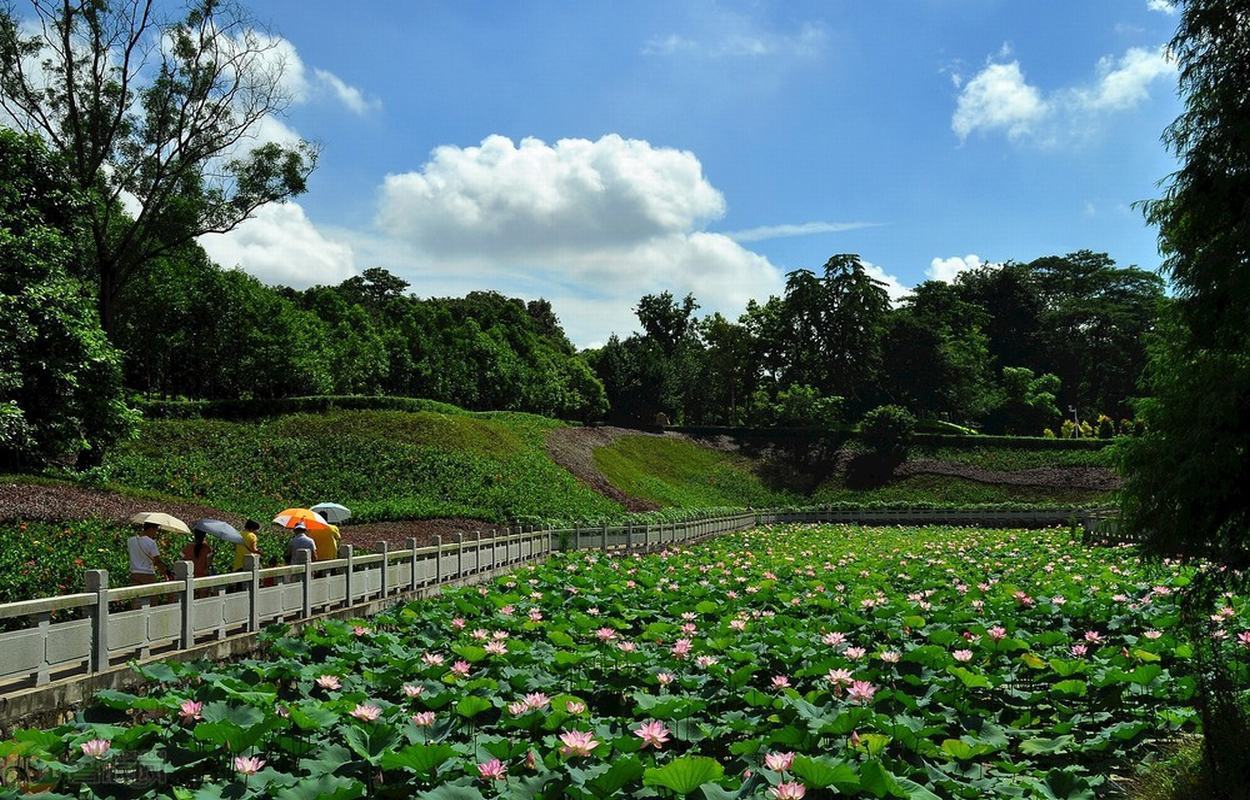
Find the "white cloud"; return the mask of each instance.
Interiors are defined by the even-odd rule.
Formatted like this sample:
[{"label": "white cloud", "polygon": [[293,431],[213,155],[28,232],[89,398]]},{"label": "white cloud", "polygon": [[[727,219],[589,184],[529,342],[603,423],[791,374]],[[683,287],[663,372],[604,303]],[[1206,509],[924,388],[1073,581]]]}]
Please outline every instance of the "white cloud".
[{"label": "white cloud", "polygon": [[400,265],[418,293],[427,294],[462,287],[521,287],[513,291],[551,298],[575,342],[595,341],[614,329],[624,334],[636,326],[629,309],[641,294],[655,291],[693,292],[706,310],[736,314],[750,298],[762,298],[782,288],[781,272],[763,256],[747,249],[725,234],[703,231],[703,225],[724,215],[725,199],[707,179],[695,154],[609,134],[597,140],[566,139],[550,144],[529,137],[518,142],[492,135],[473,147],[440,146],[419,170],[387,177],[381,186],[377,224],[382,236],[366,246],[368,258],[386,252],[384,263]]},{"label": "white cloud", "polygon": [[994,265],[984,261],[976,254],[969,254],[963,257],[955,256],[944,258],[936,257],[932,259],[930,265],[925,274],[928,279],[949,283],[953,283],[961,273],[979,268],[983,266],[992,266]]},{"label": "white cloud", "polygon": [[336,75],[326,70],[315,68],[314,73],[318,81],[328,88],[331,92],[343,105],[356,114],[364,114],[381,108],[381,101],[375,98],[367,98],[361,90],[346,83]]},{"label": "white cloud", "polygon": [[866,273],[871,277],[885,284],[885,289],[892,303],[897,303],[911,292],[911,288],[904,285],[897,277],[878,265],[866,261],[862,261]]},{"label": "white cloud", "polygon": [[724,235],[740,243],[818,234],[842,232],[880,226],[882,223],[860,222],[816,222],[797,223],[761,226],[735,231],[726,232]]},{"label": "white cloud", "polygon": [[1170,15],[1176,14],[1178,10],[1176,3],[1165,0],[1147,0],[1147,7],[1149,10],[1163,13]]},{"label": "white cloud", "polygon": [[356,273],[353,248],[344,242],[328,239],[311,223],[300,204],[289,202],[271,204],[260,208],[252,218],[245,221],[228,234],[211,234],[200,237],[199,242],[213,260],[225,267],[239,267],[264,281],[302,288],[316,284],[336,284]]},{"label": "white cloud", "polygon": [[1049,108],[1038,89],[1026,83],[1018,61],[1007,63],[991,63],[965,83],[959,95],[952,121],[952,128],[962,141],[975,130],[1003,131],[1011,138],[1017,138],[1032,132],[1037,124],[1049,113]]},{"label": "white cloud", "polygon": [[1165,48],[1160,47],[1155,49],[1131,48],[1117,60],[1107,56],[1100,60],[1098,67],[1098,78],[1093,87],[1076,90],[1076,100],[1083,107],[1093,111],[1117,111],[1131,108],[1149,98],[1149,86],[1157,79],[1173,75],[1176,66],[1168,56]]},{"label": "white cloud", "polygon": [[1119,57],[1105,56],[1096,64],[1095,79],[1086,85],[1062,88],[1046,92],[1027,82],[1018,60],[1005,63],[992,60],[961,87],[951,121],[952,129],[962,142],[975,131],[1004,133],[1011,140],[1029,139],[1044,144],[1053,144],[1061,140],[1086,135],[1095,130],[1102,118],[1111,113],[1129,110],[1148,100],[1152,83],[1175,74],[1175,66],[1164,46],[1154,48],[1131,48]]},{"label": "white cloud", "polygon": [[825,26],[817,22],[806,22],[793,32],[782,32],[762,29],[751,20],[741,15],[724,13],[717,16],[718,25],[716,29],[697,36],[687,36],[675,33],[653,36],[644,43],[641,51],[643,55],[658,56],[690,55],[709,58],[756,58],[770,56],[791,56],[808,57],[817,55],[825,50],[828,36]]}]

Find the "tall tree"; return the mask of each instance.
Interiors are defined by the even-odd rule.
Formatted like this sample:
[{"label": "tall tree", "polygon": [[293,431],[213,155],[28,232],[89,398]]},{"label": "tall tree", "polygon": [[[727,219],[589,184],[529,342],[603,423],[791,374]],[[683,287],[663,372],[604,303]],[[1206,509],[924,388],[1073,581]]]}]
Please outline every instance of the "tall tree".
[{"label": "tall tree", "polygon": [[22,19],[13,7],[0,9],[0,105],[17,128],[40,137],[65,158],[72,181],[90,200],[85,208],[90,256],[83,265],[97,286],[100,318],[106,332],[114,326],[116,300],[129,282],[157,258],[206,233],[228,233],[262,205],[301,194],[318,155],[314,146],[302,141],[290,146],[257,140],[261,122],[284,111],[291,99],[284,85],[281,40],[262,30],[238,5],[218,0],[192,0],[179,19],[163,20],[150,0],[32,0],[29,18]]},{"label": "tall tree", "polygon": [[1200,570],[1187,592],[1184,617],[1190,628],[1211,784],[1235,797],[1250,797],[1250,726],[1245,705],[1245,673],[1242,665],[1232,665],[1221,641],[1211,635],[1209,615],[1224,590],[1245,586],[1250,564],[1250,338],[1250,50],[1250,0],[1187,0],[1170,49],[1177,61],[1184,110],[1163,136],[1181,163],[1168,181],[1163,197],[1146,205],[1147,218],[1159,227],[1163,267],[1175,290],[1175,301],[1151,352],[1146,382],[1153,395],[1141,405],[1149,430],[1124,449],[1123,523],[1145,534],[1147,551],[1161,557],[1212,560],[1217,568]]}]

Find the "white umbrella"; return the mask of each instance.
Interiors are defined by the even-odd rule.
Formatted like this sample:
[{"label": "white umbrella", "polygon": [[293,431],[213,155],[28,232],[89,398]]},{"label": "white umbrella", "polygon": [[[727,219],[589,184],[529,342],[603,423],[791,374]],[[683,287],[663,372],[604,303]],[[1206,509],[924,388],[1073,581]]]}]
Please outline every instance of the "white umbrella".
[{"label": "white umbrella", "polygon": [[193,531],[200,531],[231,544],[243,544],[243,537],[234,527],[223,521],[208,519],[200,519],[192,523],[191,527]]},{"label": "white umbrella", "polygon": [[130,524],[141,526],[149,524],[155,524],[160,528],[167,531],[190,534],[190,530],[185,522],[168,514],[160,512],[141,512],[134,515],[130,518]]},{"label": "white umbrella", "polygon": [[311,507],[312,510],[318,513],[328,522],[335,525],[347,520],[351,517],[351,510],[342,505],[334,503],[321,503]]}]

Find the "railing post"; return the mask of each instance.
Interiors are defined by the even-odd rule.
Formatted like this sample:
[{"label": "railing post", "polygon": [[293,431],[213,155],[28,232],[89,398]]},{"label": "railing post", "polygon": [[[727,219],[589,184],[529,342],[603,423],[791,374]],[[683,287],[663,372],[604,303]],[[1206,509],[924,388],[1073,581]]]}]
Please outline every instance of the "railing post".
[{"label": "railing post", "polygon": [[86,570],[85,575],[85,588],[87,592],[94,592],[97,598],[91,614],[92,642],[90,664],[89,668],[91,672],[101,672],[109,667],[108,649],[109,589],[109,576],[107,570]]},{"label": "railing post", "polygon": [[259,575],[261,560],[259,555],[250,553],[245,556],[244,569],[250,573],[250,579],[247,586],[249,615],[247,628],[248,632],[257,632],[260,628],[260,616],[259,601],[260,579]]},{"label": "railing post", "polygon": [[354,588],[353,585],[354,561],[354,546],[350,544],[341,547],[340,556],[347,561],[345,573],[345,607],[350,608],[353,603]]},{"label": "railing post", "polygon": [[601,544],[600,548],[602,552],[606,553],[608,549],[608,523],[604,522],[601,527]]},{"label": "railing post", "polygon": [[442,584],[442,535],[435,535],[436,554],[435,585]]},{"label": "railing post", "polygon": [[389,555],[389,543],[384,540],[377,542],[377,547],[380,551],[382,556],[381,566],[382,570],[380,584],[380,598],[387,598],[389,590],[389,568],[390,564]]},{"label": "railing post", "polygon": [[411,552],[410,591],[415,592],[418,587],[417,556],[416,557],[417,541],[415,537],[411,537],[407,539],[408,544],[408,548]]},{"label": "railing post", "polygon": [[463,577],[464,573],[463,567],[464,545],[464,538],[463,533],[457,532],[456,537],[458,545],[457,556],[457,566],[455,578],[458,579]]},{"label": "railing post", "polygon": [[481,530],[475,530],[475,548],[474,573],[478,573],[482,571],[481,540]]},{"label": "railing post", "polygon": [[194,564],[189,561],[179,561],[174,564],[174,578],[183,582],[183,586],[180,592],[180,648],[184,650],[191,648],[194,642]]},{"label": "railing post", "polygon": [[313,579],[312,564],[312,555],[310,551],[301,549],[296,552],[295,565],[303,567],[302,582],[302,602],[301,619],[309,619],[312,615],[312,583]]},{"label": "railing post", "polygon": [[491,529],[490,554],[490,571],[493,573],[496,568],[497,556],[497,551],[499,535],[499,529]]}]

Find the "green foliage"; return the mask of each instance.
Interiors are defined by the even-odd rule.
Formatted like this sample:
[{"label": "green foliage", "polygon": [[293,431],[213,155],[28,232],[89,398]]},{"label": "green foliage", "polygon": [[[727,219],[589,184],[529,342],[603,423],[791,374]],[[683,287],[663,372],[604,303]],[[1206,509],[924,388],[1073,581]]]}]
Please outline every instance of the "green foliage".
[{"label": "green foliage", "polygon": [[752,463],[744,457],[702,446],[684,439],[640,435],[623,437],[605,447],[594,450],[595,465],[611,484],[631,496],[673,507],[745,506],[760,507],[787,505],[800,501],[797,495],[769,488],[752,470]]},{"label": "green foliage", "polygon": [[140,437],[112,452],[105,465],[111,480],[126,486],[194,499],[259,518],[290,505],[305,505],[329,499],[351,506],[358,521],[451,516],[463,516],[499,522],[536,517],[574,519],[621,513],[618,505],[578,483],[569,472],[552,463],[545,450],[545,433],[559,423],[540,417],[514,413],[484,414],[382,411],[334,411],[323,414],[295,414],[251,423],[201,419],[144,422]]},{"label": "green foliage", "polygon": [[990,426],[1010,434],[1022,434],[1033,435],[1061,417],[1057,401],[1061,383],[1059,378],[1052,374],[1035,375],[1028,367],[1004,367],[1002,371],[1002,400],[990,418]]},{"label": "green foliage", "polygon": [[906,454],[915,432],[916,419],[907,409],[894,405],[883,405],[869,411],[860,422],[859,431],[861,440],[870,448],[879,454],[901,456]]},{"label": "green foliage", "polygon": [[824,397],[814,387],[799,384],[780,390],[773,401],[764,390],[758,390],[751,401],[751,424],[758,427],[837,428],[844,422],[844,399],[840,397]]},{"label": "green foliage", "polygon": [[989,484],[955,476],[922,474],[907,477],[869,488],[851,487],[836,478],[825,481],[813,491],[808,501],[818,504],[847,503],[862,506],[877,504],[891,507],[901,504],[914,504],[922,506],[938,506],[966,507],[987,504],[1018,504],[1036,506],[1078,506],[1104,504],[1114,501],[1114,494],[1089,490]]},{"label": "green foliage", "polygon": [[0,294],[0,440],[0,464],[36,463],[67,456],[95,460],[110,443],[127,435],[135,419],[123,400],[119,354],[109,343],[101,329],[91,293],[72,273],[79,230],[74,218],[83,205],[69,187],[63,165],[47,153],[40,141],[0,129]]},{"label": "green foliage", "polygon": [[[536,800],[657,796],[760,797],[782,780],[802,781],[809,796],[1089,798],[1111,789],[1105,773],[1132,770],[1161,738],[1194,733],[1192,648],[1173,624],[1190,569],[1173,564],[1146,570],[1131,551],[1083,548],[1063,530],[1019,532],[961,528],[773,526],[723,536],[702,545],[631,558],[606,558],[597,553],[561,554],[476,586],[457,587],[388,610],[356,629],[353,621],[324,621],[296,632],[272,631],[264,654],[224,664],[166,662],[141,669],[148,682],[134,693],[102,690],[84,714],[54,728],[14,730],[0,751],[18,778],[46,784],[60,797],[84,794],[84,742],[101,737],[110,743],[105,763],[135,759],[162,775],[175,797],[234,797],[244,785],[226,755],[240,753],[264,758],[266,768],[246,781],[247,790],[279,797],[411,796],[440,798],[527,797]],[[589,755],[560,752],[571,731],[593,736]],[[1227,622],[1231,630],[1250,626],[1250,611],[1239,597]],[[476,652],[463,678],[451,671],[456,654]],[[498,781],[478,773],[493,758],[504,768]],[[199,703],[200,719],[179,719],[187,700]],[[476,644],[484,633],[498,645],[489,656]],[[636,733],[646,722],[657,738],[648,744]],[[429,712],[433,724],[417,728],[415,712]],[[784,773],[776,769],[781,753],[794,754]],[[688,639],[690,652],[673,651],[678,639]],[[1123,602],[1147,592],[1151,603]]]}]

